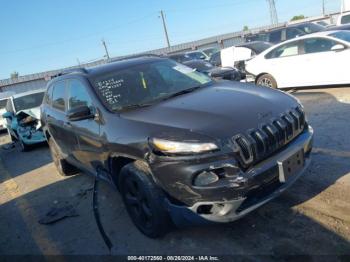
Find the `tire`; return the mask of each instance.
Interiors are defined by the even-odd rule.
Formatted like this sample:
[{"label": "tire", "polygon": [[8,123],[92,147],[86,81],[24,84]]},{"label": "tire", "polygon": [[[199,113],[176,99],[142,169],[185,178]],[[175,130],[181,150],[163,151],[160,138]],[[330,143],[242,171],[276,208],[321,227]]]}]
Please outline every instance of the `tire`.
[{"label": "tire", "polygon": [[165,196],[161,189],[154,183],[147,169],[140,167],[137,162],[130,163],[123,167],[120,173],[120,191],[125,205],[129,215],[136,226],[143,234],[151,238],[157,238],[163,236],[169,231],[170,221],[170,217],[163,204]]},{"label": "tire", "polygon": [[77,168],[71,165],[64,159],[60,156],[58,149],[53,139],[49,139],[48,142],[48,143],[53,161],[57,169],[58,173],[62,176],[70,176],[75,174],[78,172]]},{"label": "tire", "polygon": [[268,74],[264,74],[257,78],[256,83],[257,85],[271,88],[276,89],[278,88],[276,80],[274,79],[272,75]]},{"label": "tire", "polygon": [[26,152],[30,150],[30,145],[25,144],[21,139],[18,139],[18,143],[22,152]]}]

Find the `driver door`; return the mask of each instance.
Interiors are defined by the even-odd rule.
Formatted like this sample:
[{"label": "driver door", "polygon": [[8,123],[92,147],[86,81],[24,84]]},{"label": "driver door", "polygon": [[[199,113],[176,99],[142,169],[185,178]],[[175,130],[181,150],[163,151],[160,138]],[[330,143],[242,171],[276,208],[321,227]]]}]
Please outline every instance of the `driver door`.
[{"label": "driver door", "polygon": [[[94,173],[101,157],[102,151],[102,143],[100,137],[100,124],[93,118],[75,121],[69,121],[69,124],[74,132],[78,142],[73,148],[72,153],[77,162],[85,168]],[[84,79],[70,79],[67,84],[68,90],[68,111],[75,108],[82,106],[87,106],[94,110],[94,105],[92,95],[89,91],[87,84]]]}]

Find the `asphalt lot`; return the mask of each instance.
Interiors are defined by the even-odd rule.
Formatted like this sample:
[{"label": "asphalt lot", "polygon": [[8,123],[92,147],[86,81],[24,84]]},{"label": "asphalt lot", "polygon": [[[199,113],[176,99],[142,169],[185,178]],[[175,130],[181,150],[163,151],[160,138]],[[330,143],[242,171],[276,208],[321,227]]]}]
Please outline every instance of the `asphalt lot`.
[{"label": "asphalt lot", "polygon": [[[6,149],[7,136],[1,136],[0,166],[0,254],[162,254],[204,254],[221,255],[225,254],[256,255],[268,254],[273,256],[302,254],[307,255],[350,255],[350,92],[350,88],[338,88],[305,90],[294,93],[304,104],[309,120],[315,131],[313,159],[310,167],[303,177],[289,190],[280,197],[238,221],[228,224],[220,224],[212,226],[186,228],[174,230],[162,239],[155,240],[144,237],[133,225],[124,208],[119,195],[111,186],[101,182],[98,194],[99,208],[103,226],[113,245],[110,252],[106,246],[97,228],[92,209],[92,194],[93,178],[82,174],[67,178],[60,177],[54,168],[46,145],[37,146],[32,151],[23,153],[18,148]],[[51,207],[61,207],[68,204],[74,207],[78,216],[67,218],[50,225],[44,225],[37,223]]]}]

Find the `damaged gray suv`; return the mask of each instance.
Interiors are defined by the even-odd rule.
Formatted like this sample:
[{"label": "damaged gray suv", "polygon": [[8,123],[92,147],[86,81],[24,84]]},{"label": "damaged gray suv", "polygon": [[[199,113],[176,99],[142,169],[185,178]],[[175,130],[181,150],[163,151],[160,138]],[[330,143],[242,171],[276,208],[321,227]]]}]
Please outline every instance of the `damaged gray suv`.
[{"label": "damaged gray suv", "polygon": [[313,130],[307,123],[302,105],[293,97],[280,91],[229,81],[214,81],[206,75],[166,58],[145,56],[122,60],[89,69],[82,69],[58,76],[49,82],[42,108],[42,121],[44,132],[49,144],[54,162],[61,175],[70,175],[79,170],[105,180],[116,186],[120,192],[130,217],[141,232],[150,237],[158,237],[166,233],[170,225],[188,225],[201,223],[228,222],[238,219],[279,195],[298,179],[309,164],[312,145]]}]

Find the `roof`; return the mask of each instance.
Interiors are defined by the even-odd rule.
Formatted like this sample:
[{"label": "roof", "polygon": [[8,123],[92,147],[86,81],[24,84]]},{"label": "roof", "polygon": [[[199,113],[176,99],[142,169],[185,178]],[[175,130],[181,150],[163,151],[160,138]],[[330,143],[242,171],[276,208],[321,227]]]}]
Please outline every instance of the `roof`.
[{"label": "roof", "polygon": [[264,55],[269,52],[273,49],[279,46],[281,46],[285,44],[300,40],[317,37],[323,37],[328,36],[333,33],[336,32],[341,32],[341,30],[336,30],[334,31],[322,31],[305,35],[288,40],[272,46],[261,53],[260,55]]},{"label": "roof", "polygon": [[45,89],[36,89],[38,90],[33,90],[24,92],[17,94],[11,96],[14,98],[16,98],[25,96],[38,93],[44,92],[47,90]]},{"label": "roof", "polygon": [[131,58],[128,58],[117,61],[102,65],[94,67],[89,68],[86,70],[89,76],[94,76],[107,73],[112,71],[119,70],[133,66],[141,64],[148,63],[160,60],[165,58],[153,56],[148,56],[143,56]]}]

